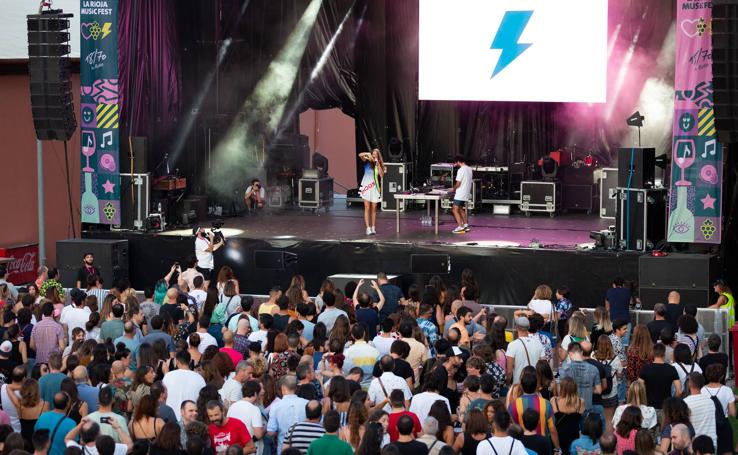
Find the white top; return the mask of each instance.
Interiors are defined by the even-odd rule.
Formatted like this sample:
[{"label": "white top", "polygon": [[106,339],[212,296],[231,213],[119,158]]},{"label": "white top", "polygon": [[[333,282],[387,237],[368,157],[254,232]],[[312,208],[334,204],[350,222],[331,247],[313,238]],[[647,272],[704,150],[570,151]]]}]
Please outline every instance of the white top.
[{"label": "white top", "polygon": [[240,401],[243,397],[242,392],[242,384],[236,380],[232,377],[225,381],[223,387],[218,391],[226,407],[233,403]]},{"label": "white top", "polygon": [[167,390],[167,397],[166,404],[172,408],[177,419],[180,420],[181,416],[180,412],[181,402],[188,400],[197,402],[200,391],[206,384],[202,376],[199,374],[190,370],[184,370],[178,369],[165,374],[162,382],[165,386]]},{"label": "white top", "polygon": [[709,398],[712,396],[716,396],[722,405],[726,418],[728,415],[728,408],[729,404],[735,402],[735,396],[732,390],[726,386],[722,385],[718,388],[704,386],[701,390],[701,394]]},{"label": "white top", "polygon": [[535,366],[539,359],[544,358],[545,351],[540,341],[535,337],[527,336],[529,337],[518,338],[509,344],[506,352],[506,356],[514,359],[513,384],[519,383],[522,369],[527,366]]},{"label": "white top", "polygon": [[392,343],[397,340],[391,336],[385,338],[380,335],[376,335],[373,339],[371,343],[379,352],[380,356],[387,355],[390,353]]},{"label": "white top", "polygon": [[[642,422],[641,427],[645,429],[650,429],[656,426],[658,422],[655,408],[645,405],[639,405],[643,418]],[[613,427],[617,426],[624,410],[631,405],[626,403],[617,407],[614,413],[612,420]]]},{"label": "white top", "polygon": [[[14,431],[20,433],[21,431],[21,427],[16,407],[13,404],[8,395],[8,391],[7,384],[3,384],[0,390],[0,397],[2,408],[8,415],[10,419],[10,423]],[[16,391],[16,396],[20,398],[19,392]]]},{"label": "white top", "polygon": [[423,392],[414,396],[413,395],[409,410],[409,411],[417,415],[420,422],[424,422],[427,417],[431,407],[436,401],[440,400],[445,402],[451,414],[450,404],[447,398],[435,392]]},{"label": "white top", "polygon": [[677,362],[672,363],[672,365],[677,371],[681,384],[682,390],[686,390],[685,386],[687,375],[693,372],[702,373],[700,366],[696,362],[690,365],[688,364],[684,364]]},{"label": "white top", "polygon": [[251,342],[260,342],[263,351],[266,346],[267,342],[267,331],[262,330],[258,330],[253,332],[248,336],[248,340]]},{"label": "white top", "polygon": [[72,305],[64,307],[61,313],[59,322],[67,325],[68,331],[68,340],[72,340],[72,331],[76,328],[85,328],[86,321],[88,322],[91,311],[89,307],[78,308]]},{"label": "white top", "polygon": [[194,283],[194,278],[198,276],[203,277],[203,281],[205,279],[203,275],[195,269],[193,268],[191,269],[187,269],[181,272],[180,278],[186,281],[190,290],[195,290]]},{"label": "white top", "polygon": [[527,308],[541,315],[546,319],[550,319],[554,310],[553,303],[549,300],[537,299],[533,299],[528,303]]},{"label": "white top", "polygon": [[683,399],[690,410],[690,421],[692,424],[696,435],[709,435],[713,440],[716,448],[717,446],[715,411],[715,406],[712,400],[704,395],[701,394],[697,395],[691,395]]},{"label": "white top", "polygon": [[209,346],[218,346],[217,340],[213,336],[206,332],[196,332],[199,336],[201,341],[198,347],[198,350],[202,355]]},{"label": "white top", "polygon": [[197,304],[198,311],[202,311],[205,301],[207,297],[207,292],[201,289],[194,289],[189,292],[190,296],[194,298]]},{"label": "white top", "polygon": [[[84,446],[74,441],[67,441],[66,444],[67,447],[76,447],[82,449],[85,455],[99,455],[98,450],[94,444],[89,446]],[[128,448],[126,444],[116,443],[114,451],[114,455],[126,455]]]},{"label": "white top", "polygon": [[[375,404],[382,402],[385,398],[389,399],[389,395],[396,389],[402,390],[404,395],[405,400],[410,400],[413,395],[405,379],[398,376],[391,372],[383,372],[380,378],[375,378],[372,380],[368,389],[368,396],[370,401]],[[383,408],[385,412],[390,412],[391,408],[388,403]],[[382,385],[384,386],[384,390],[382,389]],[[380,379],[382,384],[380,386]],[[383,392],[386,391],[387,395]]]},{"label": "white top", "polygon": [[239,420],[247,427],[249,433],[253,438],[254,432],[254,428],[264,428],[264,422],[260,409],[253,404],[245,400],[239,400],[231,405],[228,410],[227,417]]},{"label": "white top", "polygon": [[206,251],[210,246],[210,242],[206,239],[202,238],[198,236],[195,241],[195,253],[197,260],[197,266],[203,269],[213,269],[214,267],[213,252]]},{"label": "white top", "polygon": [[463,164],[457,171],[455,180],[460,183],[459,187],[455,191],[454,196],[454,200],[464,201],[468,201],[471,195],[473,175],[472,168],[465,164]]},{"label": "white top", "polygon": [[478,455],[527,455],[527,452],[522,442],[517,440],[510,436],[507,436],[502,438],[494,436],[478,443],[476,453]]},{"label": "white top", "polygon": [[[249,198],[253,192],[254,190],[253,185],[249,185],[245,191],[245,198]],[[266,196],[265,190],[263,186],[259,186],[259,196],[261,200],[265,200]]]}]

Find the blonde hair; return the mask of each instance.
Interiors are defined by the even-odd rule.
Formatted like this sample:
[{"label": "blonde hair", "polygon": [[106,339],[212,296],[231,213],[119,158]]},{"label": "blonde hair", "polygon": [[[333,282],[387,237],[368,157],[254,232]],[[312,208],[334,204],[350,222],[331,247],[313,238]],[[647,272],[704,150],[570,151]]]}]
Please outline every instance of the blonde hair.
[{"label": "blonde hair", "polygon": [[646,405],[647,403],[646,390],[644,385],[639,379],[631,384],[627,391],[626,398],[626,403],[635,406]]},{"label": "blonde hair", "polygon": [[603,306],[597,306],[594,311],[594,318],[596,327],[603,331],[608,333],[613,331],[613,327],[612,322],[610,318],[609,312]]},{"label": "blonde hair", "polygon": [[585,323],[585,318],[582,312],[575,312],[569,320],[569,330],[568,334],[572,337],[581,338],[585,338],[590,334],[586,328]]},{"label": "blonde hair", "polygon": [[553,294],[552,289],[547,285],[543,284],[536,287],[534,294],[534,299],[544,300],[551,299]]},{"label": "blonde hair", "polygon": [[576,382],[570,377],[566,377],[561,380],[559,386],[559,397],[563,399],[567,407],[572,408],[577,408],[580,402],[579,399]]}]

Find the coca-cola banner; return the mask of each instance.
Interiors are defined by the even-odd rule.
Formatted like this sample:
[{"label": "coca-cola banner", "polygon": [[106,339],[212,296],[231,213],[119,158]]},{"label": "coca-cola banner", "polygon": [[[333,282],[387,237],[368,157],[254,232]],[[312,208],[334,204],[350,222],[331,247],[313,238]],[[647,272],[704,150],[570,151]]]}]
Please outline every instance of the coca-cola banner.
[{"label": "coca-cola banner", "polygon": [[39,253],[38,244],[26,244],[7,247],[0,247],[0,257],[13,259],[13,261],[7,264],[7,275],[6,279],[10,282],[17,285],[33,282],[36,278],[36,273],[39,266]]},{"label": "coca-cola banner", "polygon": [[700,243],[720,244],[722,222],[721,211],[722,201],[723,153],[722,144],[718,143],[714,117],[711,30],[712,6],[710,1],[678,0],[677,4],[675,88],[675,110],[673,130],[673,141],[669,217],[667,236],[669,242]]}]

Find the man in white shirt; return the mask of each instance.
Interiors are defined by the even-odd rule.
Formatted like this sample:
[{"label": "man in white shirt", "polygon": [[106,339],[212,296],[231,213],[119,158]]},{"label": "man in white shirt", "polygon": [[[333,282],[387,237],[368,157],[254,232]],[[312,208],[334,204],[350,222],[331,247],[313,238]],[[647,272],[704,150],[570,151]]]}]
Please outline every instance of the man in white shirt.
[{"label": "man in white shirt", "polygon": [[265,427],[263,417],[259,408],[256,404],[262,392],[262,387],[259,381],[249,380],[244,383],[242,387],[243,398],[231,404],[227,413],[227,417],[239,420],[246,426],[250,434],[256,441],[257,453],[259,453],[259,446],[264,435],[265,431]]},{"label": "man in white shirt", "polygon": [[244,202],[248,210],[252,211],[256,209],[263,209],[265,205],[266,201],[266,194],[265,190],[258,179],[253,179],[250,186],[246,190],[244,196]]},{"label": "man in white shirt", "polygon": [[201,227],[197,227],[193,229],[193,233],[196,237],[195,242],[195,255],[197,259],[196,270],[202,274],[205,280],[205,288],[209,287],[209,283],[214,277],[214,263],[213,252],[223,246],[223,242],[220,240],[214,241],[214,235]]},{"label": "man in white shirt", "polygon": [[390,353],[392,344],[396,339],[393,335],[392,330],[395,323],[392,319],[387,318],[381,322],[381,327],[382,331],[373,338],[371,344],[379,351],[380,355],[386,355]]},{"label": "man in white shirt", "polygon": [[413,396],[408,410],[412,413],[416,414],[418,418],[421,422],[425,421],[432,406],[438,400],[445,402],[449,410],[449,413],[451,413],[450,405],[448,399],[440,394],[439,392],[447,387],[447,383],[441,381],[440,375],[430,374],[427,379],[424,387],[425,391],[419,394]]},{"label": "man in white shirt", "polygon": [[202,355],[209,346],[218,346],[218,342],[208,331],[209,326],[211,317],[208,315],[202,314],[198,320],[198,327],[196,332],[199,336],[201,341],[198,346],[198,350]]},{"label": "man in white shirt", "polygon": [[687,380],[687,386],[689,390],[689,396],[685,397],[684,401],[690,409],[690,419],[696,435],[707,435],[711,437],[717,448],[716,424],[715,413],[716,409],[713,400],[707,396],[702,394],[701,390],[705,385],[705,381],[704,377],[701,373],[693,372],[688,375]]},{"label": "man in white shirt", "polygon": [[190,289],[189,294],[190,297],[194,298],[197,304],[198,311],[202,311],[207,297],[207,291],[203,288],[204,284],[204,279],[200,274],[193,279],[193,285],[189,286]]},{"label": "man in white shirt", "polygon": [[479,442],[476,452],[477,455],[527,455],[527,451],[522,442],[508,435],[508,430],[511,424],[511,417],[506,409],[495,411],[493,419],[492,426],[494,433],[491,437]]},{"label": "man in white shirt", "polygon": [[91,313],[91,309],[85,306],[86,298],[85,292],[77,289],[71,289],[70,294],[72,304],[63,308],[59,321],[63,326],[68,335],[69,344],[71,344],[73,339],[72,332],[75,328],[79,327],[84,329]]},{"label": "man in white shirt", "polygon": [[456,172],[452,210],[453,215],[457,223],[457,227],[451,232],[455,234],[462,234],[471,230],[468,224],[468,217],[466,208],[466,204],[471,197],[473,177],[473,171],[465,162],[463,155],[457,155],[454,159],[454,165],[459,168]]},{"label": "man in white shirt", "polygon": [[528,331],[530,324],[527,317],[522,316],[515,319],[515,323],[517,334],[517,339],[510,343],[506,352],[507,363],[506,374],[508,383],[515,384],[520,383],[520,376],[524,367],[529,366],[535,366],[539,359],[543,358],[545,353],[543,346],[537,338],[530,337]]},{"label": "man in white shirt", "polygon": [[[112,453],[115,455],[124,455],[133,447],[133,443],[127,432],[123,431],[117,419],[110,419],[109,424],[118,435],[122,442],[117,444],[111,436],[102,435],[100,425],[83,417],[79,425],[78,425],[66,435],[65,440],[67,447],[79,447],[85,455],[97,455],[100,453]],[[75,441],[79,433],[80,444]]]},{"label": "man in white shirt", "polygon": [[271,327],[273,323],[273,316],[270,314],[259,314],[259,330],[252,332],[248,337],[249,342],[259,342],[263,351],[266,347],[267,339],[267,332]]},{"label": "man in white shirt", "polygon": [[405,379],[398,376],[393,373],[395,363],[393,357],[387,355],[383,355],[380,360],[381,376],[372,380],[369,387],[368,392],[369,400],[375,405],[385,402],[384,410],[389,413],[391,410],[389,403],[389,397],[392,391],[396,389],[403,391],[405,399],[405,408],[409,407],[411,399],[413,395]]},{"label": "man in white shirt", "polygon": [[243,383],[250,377],[250,368],[251,368],[246,360],[242,360],[236,365],[236,370],[224,383],[219,393],[226,408],[237,402],[243,398],[242,391]]},{"label": "man in white shirt", "polygon": [[195,372],[190,370],[189,365],[191,358],[190,354],[186,351],[180,351],[176,353],[175,358],[177,369],[169,372],[165,374],[162,382],[167,389],[168,393],[166,404],[174,410],[177,419],[180,419],[180,415],[181,403],[186,400],[197,402],[200,391],[206,384],[202,376]]}]

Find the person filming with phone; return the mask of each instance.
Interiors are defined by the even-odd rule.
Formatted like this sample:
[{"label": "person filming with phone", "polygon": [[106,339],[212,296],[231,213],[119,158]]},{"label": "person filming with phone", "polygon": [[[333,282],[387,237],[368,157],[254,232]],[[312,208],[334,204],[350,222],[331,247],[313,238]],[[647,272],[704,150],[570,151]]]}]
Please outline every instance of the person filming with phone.
[{"label": "person filming with phone", "polygon": [[214,273],[214,261],[213,252],[221,248],[224,244],[222,236],[216,236],[212,231],[208,232],[202,227],[197,227],[192,230],[195,237],[195,254],[197,261],[196,270],[202,274],[205,280],[204,287],[208,288],[210,282],[215,278]]}]

